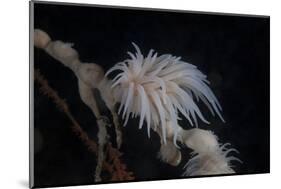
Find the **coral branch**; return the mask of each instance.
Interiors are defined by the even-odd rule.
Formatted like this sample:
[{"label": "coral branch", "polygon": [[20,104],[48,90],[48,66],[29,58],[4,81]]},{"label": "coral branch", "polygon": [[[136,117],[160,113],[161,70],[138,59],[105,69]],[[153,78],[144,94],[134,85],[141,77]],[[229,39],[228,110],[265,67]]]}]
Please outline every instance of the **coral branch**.
[{"label": "coral branch", "polygon": [[126,166],[120,161],[120,157],[122,156],[122,153],[116,149],[112,147],[111,143],[108,143],[107,148],[108,158],[108,162],[113,164],[114,166],[114,170],[115,170],[112,176],[111,181],[126,180],[133,180],[134,178],[133,173],[126,170]]},{"label": "coral branch", "polygon": [[104,153],[104,147],[106,143],[107,134],[105,122],[105,121],[101,119],[99,120],[98,121],[99,124],[98,139],[99,146],[98,151],[98,158],[95,174],[95,180],[96,182],[100,182],[101,181],[101,177],[102,163],[103,163],[105,154]]},{"label": "coral branch", "polygon": [[[65,113],[72,123],[71,129],[80,139],[88,148],[88,150],[95,154],[97,157],[98,155],[98,145],[94,141],[89,138],[88,134],[84,131],[76,120],[71,113],[67,104],[64,100],[60,98],[56,91],[49,86],[48,83],[40,73],[39,70],[35,70],[34,73],[34,80],[40,84],[40,92],[50,98],[58,108],[60,110],[64,113]],[[107,150],[108,158],[110,162],[103,161],[103,162],[102,166],[104,170],[110,173],[112,178],[110,179],[113,181],[124,181],[133,180],[134,178],[133,173],[127,171],[126,165],[122,162],[120,158],[122,154],[116,149],[111,146],[111,144],[108,144]]]},{"label": "coral branch", "polygon": [[[98,162],[95,173],[95,181],[101,181],[100,176],[102,163],[105,156],[104,151],[105,143],[106,145],[107,133],[106,128],[103,128],[106,124],[102,118],[92,91],[97,89],[101,91],[107,84],[107,80],[104,76],[103,68],[98,65],[93,63],[81,63],[78,52],[72,48],[72,44],[59,41],[53,41],[47,33],[39,29],[35,29],[34,34],[34,45],[37,47],[42,49],[51,56],[73,71],[77,78],[78,79],[79,93],[82,100],[92,111],[98,120],[98,126],[99,130],[98,135],[99,140],[98,141]],[[114,118],[114,123],[116,132],[118,148],[120,147],[121,143],[121,135],[118,129],[118,124],[117,126],[118,121],[114,115],[114,100],[105,97],[109,95],[102,95],[103,98],[110,109]]]},{"label": "coral branch", "polygon": [[117,143],[119,148],[121,146],[122,136],[119,127],[118,118],[116,115],[115,109],[114,107],[116,103],[112,96],[111,86],[110,83],[106,77],[104,77],[104,72],[102,67],[94,63],[83,63],[80,61],[78,52],[72,48],[72,44],[63,42],[58,40],[54,42],[46,32],[39,29],[34,29],[34,46],[43,50],[48,54],[73,71],[76,76],[78,80],[79,89],[79,93],[82,100],[94,113],[97,119],[99,119],[101,115],[100,115],[95,99],[94,95],[92,93],[92,89],[99,90],[102,98],[105,102],[107,106],[110,110],[114,119],[114,123],[117,137]]}]

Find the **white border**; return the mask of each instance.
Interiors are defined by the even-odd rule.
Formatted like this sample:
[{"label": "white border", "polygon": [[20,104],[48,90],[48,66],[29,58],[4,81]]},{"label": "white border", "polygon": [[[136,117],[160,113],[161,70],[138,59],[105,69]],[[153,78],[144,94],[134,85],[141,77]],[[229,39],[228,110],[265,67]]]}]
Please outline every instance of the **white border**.
[{"label": "white border", "polygon": [[[1,2],[0,13],[0,40],[1,54],[0,65],[0,96],[0,152],[0,188],[27,188],[28,184],[28,142],[29,112],[28,108],[29,102],[29,85],[28,76],[29,70],[28,53],[29,19],[28,0],[7,0]],[[70,2],[96,4],[129,6],[171,9],[189,10],[215,12],[270,15],[271,17],[271,170],[272,174],[223,177],[219,177],[179,180],[144,182],[87,186],[75,187],[67,187],[70,188],[102,188],[121,189],[132,188],[137,189],[162,187],[161,188],[174,188],[178,187],[187,188],[236,188],[261,188],[270,187],[270,185],[279,185],[280,173],[281,167],[280,144],[281,125],[279,120],[280,114],[281,98],[280,81],[280,55],[281,51],[280,44],[281,26],[280,17],[281,13],[278,1],[270,0],[233,0],[229,1],[221,0],[197,0],[193,1],[181,0],[164,1],[138,0],[133,1],[127,0],[56,0],[63,2]]]}]

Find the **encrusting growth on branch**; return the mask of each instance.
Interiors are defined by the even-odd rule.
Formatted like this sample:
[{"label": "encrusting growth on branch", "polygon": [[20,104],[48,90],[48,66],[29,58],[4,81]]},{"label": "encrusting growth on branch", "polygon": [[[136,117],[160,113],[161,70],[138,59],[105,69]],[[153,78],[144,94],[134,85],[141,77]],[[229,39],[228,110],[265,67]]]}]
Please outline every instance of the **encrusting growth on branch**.
[{"label": "encrusting growth on branch", "polygon": [[114,123],[118,148],[120,148],[122,141],[122,136],[121,129],[119,124],[118,117],[115,110],[115,101],[111,94],[112,92],[110,82],[104,75],[103,68],[96,64],[92,63],[82,63],[79,59],[79,55],[76,50],[72,48],[72,44],[63,42],[58,40],[53,42],[47,33],[39,29],[35,29],[34,34],[34,44],[35,46],[44,50],[51,56],[73,71],[78,79],[79,90],[80,96],[83,102],[92,110],[98,120],[101,116],[98,109],[95,98],[91,90],[98,90],[101,94],[101,96],[105,102],[112,114]]},{"label": "encrusting growth on branch", "polygon": [[[98,149],[99,147],[98,160],[98,164],[95,172],[96,176],[96,181],[100,181],[101,165],[104,159],[104,150],[106,142],[107,133],[105,127],[106,123],[104,123],[104,116],[101,115],[97,106],[96,100],[92,91],[93,90],[98,90],[100,83],[104,83],[104,74],[103,70],[99,65],[91,63],[81,63],[77,51],[71,48],[71,44],[60,41],[52,41],[48,34],[41,30],[36,29],[34,33],[34,44],[35,46],[44,50],[50,55],[54,58],[59,61],[64,65],[72,70],[78,79],[79,93],[82,100],[92,111],[98,120],[99,134],[98,133],[99,142]],[[116,130],[118,147],[120,147],[121,139],[121,132],[119,132],[119,126],[115,126]],[[110,103],[112,113],[114,105],[113,102],[106,102],[107,106]]]}]

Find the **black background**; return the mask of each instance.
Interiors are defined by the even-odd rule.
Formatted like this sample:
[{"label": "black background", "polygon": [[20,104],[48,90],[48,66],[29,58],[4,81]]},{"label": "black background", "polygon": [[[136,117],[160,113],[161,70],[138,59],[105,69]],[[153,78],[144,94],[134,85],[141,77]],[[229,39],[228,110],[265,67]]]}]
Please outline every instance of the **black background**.
[{"label": "black background", "polygon": [[[241,154],[231,154],[241,159],[244,164],[234,163],[236,172],[240,174],[269,172],[269,25],[269,17],[240,16],[159,11],[59,5],[35,3],[34,14],[34,27],[47,31],[53,40],[59,40],[74,43],[74,48],[79,52],[81,61],[97,63],[107,70],[116,63],[127,58],[126,51],[135,51],[130,42],[135,42],[145,55],[153,47],[159,54],[168,53],[182,57],[182,60],[195,64],[210,80],[212,89],[223,107],[223,116],[227,123],[223,123],[217,116],[212,118],[203,104],[199,104],[202,111],[211,124],[207,125],[200,122],[200,128],[214,131],[222,143],[230,142],[234,148],[239,150]],[[86,184],[94,183],[94,173],[96,162],[96,158],[73,133],[70,128],[71,123],[65,115],[59,111],[53,103],[39,92],[36,82],[34,96],[35,144],[35,186],[48,186]],[[188,161],[190,150],[183,148],[184,161],[177,167],[173,167],[159,161],[156,156],[160,146],[159,138],[155,133],[149,140],[145,128],[138,130],[138,119],[130,120],[128,125],[123,128],[123,144],[121,150],[124,154],[122,157],[129,170],[134,172],[136,180],[145,180],[179,178],[183,171],[182,167]],[[81,100],[79,96],[77,80],[73,72],[41,50],[34,49],[34,67],[39,68],[50,84],[69,105],[72,113],[91,138],[96,139],[97,128],[95,118],[90,110]],[[181,123],[184,128],[192,128],[185,120]],[[113,129],[108,129],[113,143],[114,137]],[[103,114],[109,115],[108,109],[102,107]]]}]

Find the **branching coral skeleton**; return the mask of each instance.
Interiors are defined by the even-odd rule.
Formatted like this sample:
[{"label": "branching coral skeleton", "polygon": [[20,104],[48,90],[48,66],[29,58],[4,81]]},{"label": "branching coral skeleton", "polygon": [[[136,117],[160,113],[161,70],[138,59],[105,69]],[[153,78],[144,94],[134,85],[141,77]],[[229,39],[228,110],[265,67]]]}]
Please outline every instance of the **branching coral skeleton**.
[{"label": "branching coral skeleton", "polygon": [[[83,143],[87,146],[88,150],[92,152],[98,156],[100,148],[98,149],[97,145],[94,141],[89,138],[88,134],[84,131],[76,120],[73,116],[67,104],[64,100],[60,98],[56,91],[49,86],[47,81],[39,71],[40,70],[35,70],[34,74],[34,78],[36,82],[40,85],[40,92],[41,92],[52,100],[58,108],[60,110],[69,118],[72,123],[71,127],[73,132],[80,138]],[[116,149],[112,147],[111,143],[108,143],[106,149],[107,153],[107,160],[103,161],[97,168],[100,173],[102,168],[111,174],[111,181],[116,181],[133,180],[134,178],[133,173],[128,171],[126,166],[120,159],[122,154]]]},{"label": "branching coral skeleton", "polygon": [[[145,124],[149,138],[151,130],[157,132],[161,139],[161,146],[158,156],[161,160],[174,166],[178,166],[182,159],[181,150],[177,143],[182,143],[193,150],[193,157],[187,162],[183,176],[222,174],[235,173],[231,166],[230,161],[239,159],[232,157],[227,157],[228,153],[234,149],[226,149],[226,145],[220,145],[216,136],[210,131],[199,129],[197,118],[209,124],[195,102],[201,100],[207,107],[213,116],[218,115],[223,122],[224,120],[221,114],[222,109],[217,99],[209,87],[210,82],[208,81],[206,76],[193,65],[183,61],[179,58],[169,54],[159,55],[151,49],[146,57],[141,52],[138,46],[133,43],[137,53],[127,52],[130,58],[118,63],[105,73],[99,65],[92,63],[81,63],[77,51],[72,48],[71,44],[60,41],[52,41],[48,34],[41,30],[36,29],[34,35],[34,42],[35,46],[42,49],[64,65],[72,70],[78,79],[79,91],[81,99],[92,111],[96,117],[99,129],[98,136],[98,163],[95,174],[95,180],[100,181],[101,166],[104,159],[104,149],[107,142],[107,138],[106,127],[108,118],[100,114],[95,98],[93,94],[93,90],[98,90],[102,98],[112,114],[118,147],[120,147],[122,142],[122,135],[119,124],[118,118],[118,114],[122,117],[125,126],[130,118],[140,117],[139,126],[140,130]],[[182,119],[179,115],[180,113],[188,120],[191,126],[197,127],[186,131],[179,125],[178,120]],[[113,80],[108,79],[108,75],[116,73]],[[120,103],[117,114],[115,108]]]}]

